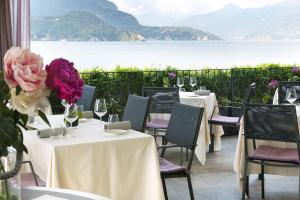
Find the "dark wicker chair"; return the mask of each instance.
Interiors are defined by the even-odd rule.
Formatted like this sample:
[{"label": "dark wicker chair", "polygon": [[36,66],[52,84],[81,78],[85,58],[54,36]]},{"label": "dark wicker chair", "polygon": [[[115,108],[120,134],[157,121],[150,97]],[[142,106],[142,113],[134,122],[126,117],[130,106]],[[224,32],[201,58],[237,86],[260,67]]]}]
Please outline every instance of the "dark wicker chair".
[{"label": "dark wicker chair", "polygon": [[280,81],[278,85],[278,104],[289,104],[289,103],[286,98],[286,92],[287,88],[295,88],[296,90],[297,96],[297,100],[293,103],[300,103],[300,81]]},{"label": "dark wicker chair", "polygon": [[[296,111],[295,106],[287,105],[268,105],[246,104],[244,112],[244,137],[245,157],[243,181],[243,188],[242,199],[245,199],[245,193],[249,194],[249,175],[247,174],[248,164],[250,162],[261,166],[261,176],[262,192],[261,190],[262,199],[264,199],[264,166],[287,167],[292,167],[299,168],[300,143],[299,142],[299,132]],[[256,145],[256,140],[263,140],[294,143],[298,146],[295,148],[283,148],[267,145]],[[248,147],[252,145],[254,151],[250,152]],[[298,199],[300,199],[300,192],[298,195]],[[299,192],[300,190],[300,183],[299,185]]]},{"label": "dark wicker chair", "polygon": [[122,118],[122,121],[130,121],[131,123],[131,128],[134,130],[144,132],[145,128],[146,121],[148,108],[149,106],[149,97],[143,97],[139,96],[129,95],[128,98],[124,111]]},{"label": "dark wicker chair", "polygon": [[[238,130],[240,126],[240,122],[242,114],[242,113],[237,117],[228,116],[220,115],[220,113],[216,114],[218,115],[212,115],[208,122],[210,126],[210,133],[211,143],[209,147],[209,152],[213,152],[214,150],[214,135],[212,132],[212,126],[215,125],[220,125],[228,127],[236,127]],[[244,103],[250,102],[251,98],[254,94],[256,85],[255,83],[251,83],[248,88],[245,95],[243,102]],[[221,108],[229,108],[242,109],[242,107],[226,106],[218,106],[220,111]]]},{"label": "dark wicker chair", "polygon": [[[187,178],[190,195],[190,198],[193,200],[194,198],[190,174],[197,140],[200,126],[202,119],[204,108],[197,107],[176,103],[172,112],[171,116],[166,132],[165,136],[164,145],[158,147],[162,149],[160,160],[160,169],[163,186],[165,197],[166,200],[168,199],[165,181],[166,178],[176,178],[183,177]],[[166,150],[166,148],[170,148],[172,147],[186,148],[191,151],[187,164],[187,167],[182,167],[184,166],[174,164],[163,158]]]},{"label": "dark wicker chair", "polygon": [[150,99],[150,104],[148,116],[148,120],[146,124],[146,129],[147,129],[153,132],[154,137],[156,138],[158,132],[165,132],[168,126],[169,120],[161,119],[151,119],[150,114],[154,113],[158,113],[169,114],[171,113],[173,109],[173,105],[178,102],[179,102],[179,88],[175,87],[147,87],[143,86],[142,89],[142,93],[144,97],[149,97]]}]

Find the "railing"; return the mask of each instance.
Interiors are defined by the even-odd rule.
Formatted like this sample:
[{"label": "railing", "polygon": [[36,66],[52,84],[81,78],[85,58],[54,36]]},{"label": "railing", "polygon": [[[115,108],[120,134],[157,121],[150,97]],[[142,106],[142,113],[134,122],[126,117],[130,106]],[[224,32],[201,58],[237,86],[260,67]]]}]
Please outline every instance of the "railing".
[{"label": "railing", "polygon": [[119,105],[119,109],[122,110],[122,108],[125,104],[129,94],[134,94],[141,95],[141,90],[142,86],[155,86],[159,87],[164,86],[176,86],[176,78],[168,78],[168,72],[175,72],[177,77],[184,77],[185,83],[184,88],[188,91],[193,91],[189,83],[189,78],[193,76],[197,78],[197,83],[196,88],[202,85],[206,86],[207,88],[216,93],[219,103],[223,104],[227,101],[234,101],[238,102],[242,101],[244,95],[248,85],[252,82],[257,82],[257,89],[254,101],[261,102],[262,96],[268,92],[267,84],[271,79],[284,80],[288,80],[290,73],[290,67],[268,66],[270,67],[252,68],[215,69],[189,70],[159,71],[144,71],[122,72],[90,72],[81,73],[81,77],[85,80],[85,84],[92,85],[97,87],[97,97],[106,98],[110,102],[112,98]]}]

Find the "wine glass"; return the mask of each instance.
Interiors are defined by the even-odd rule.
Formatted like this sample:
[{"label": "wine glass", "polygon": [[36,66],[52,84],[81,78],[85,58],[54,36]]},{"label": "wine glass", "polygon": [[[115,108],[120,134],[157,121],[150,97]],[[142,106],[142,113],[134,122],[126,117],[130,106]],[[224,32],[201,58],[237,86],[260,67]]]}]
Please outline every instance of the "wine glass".
[{"label": "wine glass", "polygon": [[196,77],[190,77],[190,80],[189,80],[191,87],[192,85],[192,90],[193,90],[196,84]]},{"label": "wine glass", "polygon": [[65,108],[68,104],[68,103],[65,99],[63,99],[62,98],[61,103]]},{"label": "wine glass", "polygon": [[75,135],[73,135],[72,128],[72,123],[77,120],[78,116],[78,109],[76,104],[68,104],[66,107],[64,114],[64,118],[70,123],[70,135],[73,137],[75,137]]},{"label": "wine glass", "polygon": [[294,88],[287,88],[286,94],[286,98],[289,103],[292,104],[297,100],[297,96],[296,89]]},{"label": "wine glass", "polygon": [[184,78],[182,77],[178,77],[177,80],[177,85],[181,90],[181,88],[184,84]]},{"label": "wine glass", "polygon": [[105,99],[96,99],[94,107],[94,113],[100,118],[100,122],[102,120],[102,116],[104,116],[107,112],[107,107]]}]

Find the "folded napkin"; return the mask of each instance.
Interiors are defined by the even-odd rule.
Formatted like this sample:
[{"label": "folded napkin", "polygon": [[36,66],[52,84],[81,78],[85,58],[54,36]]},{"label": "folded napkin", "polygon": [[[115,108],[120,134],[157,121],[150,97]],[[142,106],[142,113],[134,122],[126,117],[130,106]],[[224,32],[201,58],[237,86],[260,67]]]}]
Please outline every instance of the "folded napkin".
[{"label": "folded napkin", "polygon": [[65,135],[66,131],[66,128],[64,127],[62,128],[56,128],[52,129],[50,128],[42,129],[38,130],[38,131],[37,135],[41,138],[46,138],[51,136],[52,135],[54,136]]},{"label": "folded napkin", "polygon": [[210,95],[210,90],[196,90],[195,89],[194,94],[202,96],[206,96]]},{"label": "folded napkin", "polygon": [[129,130],[131,128],[131,124],[130,121],[124,121],[120,122],[107,124],[104,125],[104,129],[107,130],[120,129],[125,130]]}]

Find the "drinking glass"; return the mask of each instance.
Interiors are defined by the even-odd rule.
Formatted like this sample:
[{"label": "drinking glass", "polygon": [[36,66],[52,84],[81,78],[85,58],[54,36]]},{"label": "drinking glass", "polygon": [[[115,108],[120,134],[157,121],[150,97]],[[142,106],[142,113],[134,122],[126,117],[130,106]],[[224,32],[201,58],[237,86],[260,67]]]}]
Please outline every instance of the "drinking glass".
[{"label": "drinking glass", "polygon": [[78,112],[77,105],[75,104],[69,104],[68,106],[67,104],[64,114],[65,119],[70,123],[70,134],[72,137],[76,137],[75,136],[73,133],[72,128],[72,124],[78,117]]},{"label": "drinking glass", "polygon": [[102,119],[102,115],[103,117],[107,112],[107,107],[105,99],[96,99],[94,107],[94,112],[100,119],[100,123]]},{"label": "drinking glass", "polygon": [[205,86],[201,86],[200,85],[199,90],[206,90],[206,87]]},{"label": "drinking glass", "polygon": [[192,85],[192,90],[193,90],[196,84],[196,77],[190,77],[190,81],[189,79],[190,83],[191,87]]},{"label": "drinking glass", "polygon": [[118,114],[109,114],[108,123],[115,123],[119,122],[119,119]]},{"label": "drinking glass", "polygon": [[78,113],[78,117],[79,119],[83,118],[84,109],[83,105],[77,105]]},{"label": "drinking glass", "polygon": [[294,88],[287,88],[286,94],[286,98],[289,103],[292,104],[297,100],[297,96],[296,89]]},{"label": "drinking glass", "polygon": [[181,88],[184,84],[184,78],[182,77],[178,77],[177,80],[177,86]]}]

